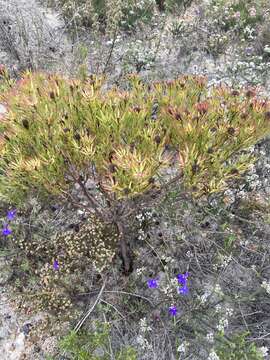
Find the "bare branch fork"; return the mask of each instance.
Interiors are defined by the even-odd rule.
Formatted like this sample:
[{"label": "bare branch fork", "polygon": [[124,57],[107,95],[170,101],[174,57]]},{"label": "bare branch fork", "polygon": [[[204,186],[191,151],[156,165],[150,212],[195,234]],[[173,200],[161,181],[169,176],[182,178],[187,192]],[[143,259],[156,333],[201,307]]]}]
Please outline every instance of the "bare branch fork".
[{"label": "bare branch fork", "polygon": [[[127,274],[132,271],[132,257],[128,247],[127,234],[125,223],[129,217],[133,215],[141,208],[143,203],[149,196],[157,201],[156,197],[161,198],[163,197],[169,187],[174,183],[180,180],[182,177],[181,173],[176,176],[163,185],[161,189],[152,189],[142,196],[138,197],[137,202],[128,202],[119,204],[115,199],[113,199],[103,190],[101,185],[96,188],[106,197],[108,206],[106,208],[99,203],[87,190],[85,185],[81,179],[77,170],[73,168],[68,173],[72,178],[80,187],[83,193],[86,197],[97,216],[106,223],[115,225],[118,231],[119,237],[120,253],[122,258],[124,273]],[[84,208],[88,208],[85,205]]]}]

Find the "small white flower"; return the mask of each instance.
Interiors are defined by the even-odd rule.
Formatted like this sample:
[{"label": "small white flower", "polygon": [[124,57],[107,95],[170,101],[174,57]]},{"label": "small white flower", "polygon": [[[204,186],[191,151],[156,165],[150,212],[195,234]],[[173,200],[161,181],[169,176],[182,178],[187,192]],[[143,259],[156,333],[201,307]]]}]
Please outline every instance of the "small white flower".
[{"label": "small white flower", "polygon": [[189,344],[188,342],[184,341],[183,343],[178,346],[177,351],[177,352],[185,354],[187,350],[187,348]]},{"label": "small white flower", "polygon": [[234,311],[232,308],[227,308],[226,310],[226,314],[229,318],[230,317],[233,315]]},{"label": "small white flower", "polygon": [[264,280],[261,285],[266,291],[269,295],[270,293],[270,282],[268,282],[265,280]]},{"label": "small white flower", "polygon": [[264,52],[268,53],[269,55],[270,53],[270,46],[268,45],[267,44],[264,48]]},{"label": "small white flower", "polygon": [[148,326],[146,318],[142,318],[140,321],[140,330],[144,333],[148,331],[152,331],[152,328],[149,326]]},{"label": "small white flower", "polygon": [[202,301],[200,302],[204,304],[205,302],[206,304],[207,297],[208,299],[209,294],[205,293],[204,294],[199,297],[199,299]]},{"label": "small white flower", "polygon": [[251,17],[255,17],[256,15],[256,8],[255,7],[251,7],[249,10],[249,14]]},{"label": "small white flower", "polygon": [[173,286],[177,286],[178,285],[178,281],[177,278],[174,278],[170,280],[171,285]]},{"label": "small white flower", "polygon": [[152,345],[150,344],[149,344],[148,340],[141,335],[138,335],[136,339],[136,340],[138,344],[139,345],[143,348],[141,349],[146,349],[150,350],[152,349]]},{"label": "small white flower", "polygon": [[214,292],[219,295],[223,295],[223,293],[219,284],[216,284],[215,289],[214,287]]},{"label": "small white flower", "polygon": [[263,358],[264,357],[268,356],[268,354],[269,349],[268,348],[263,346],[264,347],[260,347],[259,349],[262,354]]},{"label": "small white flower", "polygon": [[241,16],[241,14],[238,10],[237,12],[233,14],[233,18],[237,18],[238,20]]},{"label": "small white flower", "polygon": [[214,336],[212,332],[210,334],[209,332],[206,336],[207,339],[209,343],[213,343],[214,341]]},{"label": "small white flower", "polygon": [[145,267],[141,267],[143,268],[139,268],[136,270],[136,274],[139,276],[141,276],[145,270]]},{"label": "small white flower", "polygon": [[210,352],[207,360],[220,360],[219,356],[218,356],[214,350],[210,350],[212,351]]},{"label": "small white flower", "polygon": [[218,326],[217,324],[217,329],[222,332],[224,332],[225,328],[229,327],[228,326],[228,320],[225,318],[221,318],[219,321]]},{"label": "small white flower", "polygon": [[193,258],[194,256],[194,255],[191,251],[187,251],[186,254],[187,257],[189,258]]}]

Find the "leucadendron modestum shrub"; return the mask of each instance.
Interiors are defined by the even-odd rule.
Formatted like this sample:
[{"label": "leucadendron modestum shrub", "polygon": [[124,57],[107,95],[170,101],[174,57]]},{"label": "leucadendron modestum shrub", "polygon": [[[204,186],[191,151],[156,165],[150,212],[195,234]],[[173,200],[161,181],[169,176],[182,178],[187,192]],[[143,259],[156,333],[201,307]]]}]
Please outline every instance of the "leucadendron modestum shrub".
[{"label": "leucadendron modestum shrub", "polygon": [[[125,241],[127,217],[135,212],[134,206],[149,193],[163,194],[172,180],[167,178],[165,169],[173,166],[178,170],[175,179],[182,179],[182,186],[198,196],[224,190],[232,179],[244,173],[255,160],[251,153],[243,151],[270,133],[270,102],[257,96],[255,90],[234,90],[224,86],[208,89],[206,78],[187,75],[172,81],[145,84],[136,76],[130,76],[130,87],[127,92],[114,87],[107,92],[102,89],[103,79],[92,77],[84,81],[67,79],[59,75],[48,75],[44,73],[25,73],[20,81],[2,95],[1,100],[8,110],[1,120],[0,158],[0,197],[18,206],[22,205],[29,193],[36,194],[45,200],[51,195],[60,196],[79,206],[86,206],[74,199],[72,190],[75,184],[82,192],[89,205],[103,221],[112,223],[117,227],[120,237],[121,250],[127,272],[131,266]],[[85,185],[91,180],[91,190]]]}]

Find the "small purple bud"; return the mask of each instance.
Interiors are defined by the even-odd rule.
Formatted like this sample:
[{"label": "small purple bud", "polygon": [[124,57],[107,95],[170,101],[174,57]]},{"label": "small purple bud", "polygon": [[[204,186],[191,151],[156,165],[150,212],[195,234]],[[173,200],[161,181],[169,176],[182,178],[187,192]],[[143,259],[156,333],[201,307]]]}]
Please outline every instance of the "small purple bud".
[{"label": "small purple bud", "polygon": [[169,314],[172,316],[176,316],[178,310],[177,310],[176,306],[171,306],[169,309]]},{"label": "small purple bud", "polygon": [[8,224],[6,224],[2,230],[2,235],[7,236],[11,234],[12,232],[12,230],[8,228]]},{"label": "small purple bud", "polygon": [[187,282],[187,277],[188,279],[189,273],[187,272],[183,274],[179,274],[177,275],[178,283],[182,285],[183,286],[185,286]]},{"label": "small purple bud", "polygon": [[56,260],[54,260],[53,266],[54,270],[59,270],[59,262]]},{"label": "small purple bud", "polygon": [[16,214],[16,211],[18,210],[15,209],[13,210],[8,211],[7,215],[7,219],[9,220],[13,220]]},{"label": "small purple bud", "polygon": [[147,281],[147,284],[149,288],[157,288],[158,286],[158,284],[157,279],[151,279]]}]

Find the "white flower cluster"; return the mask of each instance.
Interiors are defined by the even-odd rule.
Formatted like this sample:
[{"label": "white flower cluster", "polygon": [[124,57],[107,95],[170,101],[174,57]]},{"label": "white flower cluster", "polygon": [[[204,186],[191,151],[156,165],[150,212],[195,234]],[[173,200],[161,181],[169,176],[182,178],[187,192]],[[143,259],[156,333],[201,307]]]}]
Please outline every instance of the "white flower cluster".
[{"label": "white flower cluster", "polygon": [[244,29],[244,30],[245,37],[246,35],[249,40],[253,40],[255,36],[255,29],[250,26],[246,26]]},{"label": "white flower cluster", "polygon": [[164,254],[160,256],[161,260],[162,260],[167,264],[164,266],[164,270],[167,271],[169,270],[169,265],[173,265],[176,261],[173,257],[165,255],[166,254]]},{"label": "white flower cluster", "polygon": [[136,7],[141,10],[142,10],[146,9],[152,5],[155,5],[155,1],[153,0],[140,0],[136,2]]},{"label": "white flower cluster", "polygon": [[194,255],[189,249],[186,253],[186,256],[191,259],[192,257],[193,259]]},{"label": "white flower cluster", "polygon": [[221,262],[217,264],[213,264],[213,269],[217,271],[218,269],[222,268],[222,269],[227,267],[230,262],[231,262],[232,258],[232,256],[231,255],[227,256],[229,255],[222,255],[221,258]]},{"label": "white flower cluster", "polygon": [[175,292],[175,287],[171,287],[173,286],[171,284],[167,284],[169,285],[164,286],[163,285],[160,289],[164,295],[171,297],[173,297],[173,293]]},{"label": "white flower cluster", "polygon": [[144,240],[145,238],[145,234],[146,236],[145,232],[141,229],[139,229],[138,232],[138,240]]},{"label": "white flower cluster", "polygon": [[222,317],[219,321],[218,325],[217,326],[218,331],[224,332],[224,331],[228,326],[229,322],[228,324],[228,319],[226,317]]},{"label": "white flower cluster", "polygon": [[147,323],[147,322],[146,318],[142,318],[141,320],[140,318],[140,331],[143,333],[145,333],[149,331],[152,331],[152,329]]},{"label": "white flower cluster", "polygon": [[200,296],[199,295],[199,300],[200,300],[202,304],[205,304],[209,296],[210,296],[211,292],[206,291],[205,293]]},{"label": "white flower cluster", "polygon": [[153,217],[153,212],[149,210],[150,211],[144,212],[146,213],[141,213],[137,215],[136,214],[136,218],[139,223],[140,229],[139,227],[138,234],[138,239],[140,240],[144,240],[146,235],[142,227],[143,222],[148,220],[148,221],[152,219]]},{"label": "white flower cluster", "polygon": [[226,308],[226,314],[229,318],[230,317],[233,315],[234,311],[232,308]]},{"label": "white flower cluster", "polygon": [[136,219],[138,220],[141,225],[143,221],[147,220],[151,220],[153,217],[153,212],[150,210],[146,211],[145,213],[141,213],[137,215],[136,214]]},{"label": "white flower cluster", "polygon": [[152,350],[152,346],[147,339],[146,336],[148,332],[152,331],[152,329],[148,324],[146,318],[142,318],[139,322],[139,334],[136,338],[136,341],[140,348],[140,350],[144,350],[142,351],[149,350],[147,351]]},{"label": "white flower cluster", "polygon": [[234,73],[237,78],[244,79],[250,83],[255,84],[261,83],[265,79],[265,75],[270,69],[270,63],[264,61],[262,56],[255,55],[248,58],[243,58],[236,54],[235,55],[234,60],[227,67],[227,71]]},{"label": "white flower cluster", "polygon": [[[168,277],[165,277],[164,280],[166,279],[166,281],[161,281],[160,291],[166,296],[171,297],[169,298],[174,298],[175,292],[177,292],[178,286],[179,285],[178,282],[177,278],[173,278],[169,279]],[[163,267],[166,268],[166,267],[167,266]]]},{"label": "white flower cluster", "polygon": [[268,348],[263,346],[264,347],[260,347],[259,350],[262,354],[263,357],[267,357],[268,355],[269,348],[268,350]]},{"label": "white flower cluster", "polygon": [[206,338],[209,343],[213,343],[214,341],[214,334],[211,332],[207,334],[206,337]]},{"label": "white flower cluster", "polygon": [[213,290],[215,293],[221,296],[223,296],[224,295],[221,288],[219,284],[216,284]]},{"label": "white flower cluster", "polygon": [[139,276],[141,276],[144,272],[146,269],[145,267],[141,267],[141,268],[136,269],[136,274]]},{"label": "white flower cluster", "polygon": [[219,356],[218,356],[214,350],[210,350],[212,351],[210,352],[207,360],[220,360]]},{"label": "white flower cluster", "polygon": [[188,349],[189,343],[186,341],[185,341],[179,345],[177,349],[177,352],[184,354],[187,352],[187,347]]},{"label": "white flower cluster", "polygon": [[139,64],[146,69],[149,69],[153,63],[155,59],[156,54],[155,51],[155,44],[148,43],[139,39],[137,39],[129,44],[127,51],[125,53],[125,61],[127,69],[129,68],[127,67],[133,67]]},{"label": "white flower cluster", "polygon": [[270,284],[269,280],[268,282],[265,280],[264,280],[261,285],[266,291],[270,296]]},{"label": "white flower cluster", "polygon": [[[212,293],[213,295],[213,293],[222,297],[224,294],[219,284],[214,285],[216,286],[210,285],[212,286],[207,286],[207,288],[204,293],[200,296],[199,297],[201,303],[206,303],[207,300]],[[216,308],[219,309],[218,304]]]},{"label": "white flower cluster", "polygon": [[142,350],[152,350],[152,346],[144,336],[140,335],[138,335],[136,339],[137,344],[141,347]]}]

